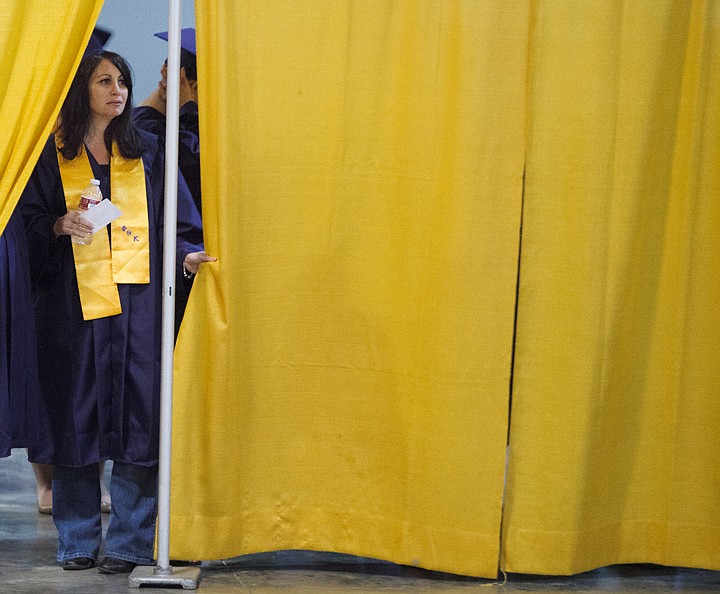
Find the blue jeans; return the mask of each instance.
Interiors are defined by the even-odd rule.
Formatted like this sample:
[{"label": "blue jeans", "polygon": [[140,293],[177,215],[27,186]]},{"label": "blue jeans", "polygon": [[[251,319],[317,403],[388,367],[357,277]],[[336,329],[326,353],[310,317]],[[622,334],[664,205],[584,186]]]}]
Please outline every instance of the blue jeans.
[{"label": "blue jeans", "polygon": [[[114,461],[109,489],[112,502],[112,508],[105,539],[105,555],[143,565],[152,565],[154,561],[154,547],[157,501],[157,465],[147,467]],[[53,477],[53,519],[59,534],[57,558],[59,562],[79,557],[98,558],[102,538],[100,478],[97,464],[80,467],[55,466]]]}]

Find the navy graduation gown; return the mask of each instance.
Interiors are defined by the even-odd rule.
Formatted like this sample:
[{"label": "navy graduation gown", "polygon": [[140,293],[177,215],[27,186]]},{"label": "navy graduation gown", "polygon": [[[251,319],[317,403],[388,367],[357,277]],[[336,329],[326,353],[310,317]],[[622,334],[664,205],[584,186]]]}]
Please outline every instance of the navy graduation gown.
[{"label": "navy graduation gown", "polygon": [[9,456],[12,448],[31,446],[37,442],[39,406],[39,388],[37,374],[37,355],[33,307],[26,237],[19,211],[15,210],[0,238],[0,457]]},{"label": "navy graduation gown", "polygon": [[[198,104],[191,101],[184,104],[180,110],[179,121],[178,165],[195,202],[197,209],[201,213],[201,191]],[[166,116],[150,106],[141,106],[133,109],[133,121],[137,127],[158,136],[164,143],[166,135]],[[192,280],[184,277],[181,263],[179,263],[176,272],[175,336],[177,337],[192,286]]]},{"label": "navy graduation gown", "polygon": [[[198,106],[195,102],[189,101],[182,106],[179,113],[178,165],[192,195],[198,211],[202,213],[201,202],[199,127]],[[138,106],[133,111],[133,121],[138,128],[152,133],[164,140],[166,136],[166,116],[150,106]]]},{"label": "navy graduation gown", "polygon": [[[40,444],[29,449],[29,460],[73,466],[86,465],[108,459],[143,465],[152,465],[158,462],[159,434],[163,204],[164,188],[164,153],[155,136],[141,132],[147,147],[143,155],[147,191],[150,245],[150,284],[118,284],[122,314],[85,322],[82,316],[70,236],[55,238],[52,229],[56,220],[67,212],[53,137],[47,142],[23,195],[23,212],[28,232],[33,280],[35,289],[39,355],[38,360],[43,409]],[[188,253],[203,250],[200,218],[186,185],[180,176],[178,187],[178,224],[177,257],[180,263]],[[90,154],[94,174],[100,181],[104,196],[111,199],[107,168],[99,167]]]}]

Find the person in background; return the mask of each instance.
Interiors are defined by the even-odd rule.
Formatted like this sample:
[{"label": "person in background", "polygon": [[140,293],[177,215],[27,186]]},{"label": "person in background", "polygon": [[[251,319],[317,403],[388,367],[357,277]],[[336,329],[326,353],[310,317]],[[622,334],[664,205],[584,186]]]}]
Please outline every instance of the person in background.
[{"label": "person in background", "polygon": [[37,371],[37,354],[33,304],[26,237],[20,213],[16,208],[0,236],[0,457],[9,457],[12,449],[34,445],[38,438],[39,412],[39,389]]},{"label": "person in background", "polygon": [[[44,514],[52,514],[52,487],[53,469],[51,464],[32,463],[32,466],[36,484],[37,506],[39,513]],[[112,34],[111,32],[99,27],[94,28],[94,29],[84,54],[92,54],[103,50],[105,45],[109,40]],[[101,508],[103,513],[109,513],[111,508],[111,500],[106,482],[101,479]],[[105,469],[105,461],[99,463],[99,473],[101,477],[104,477]]]},{"label": "person in background", "polygon": [[[21,199],[30,248],[30,267],[35,288],[41,396],[47,414],[41,416],[40,444],[29,448],[30,461],[53,464],[53,519],[58,531],[58,560],[64,570],[82,570],[97,566],[101,574],[129,573],[137,564],[153,565],[159,445],[163,198],[164,194],[164,154],[155,136],[137,129],[131,122],[132,82],[130,67],[120,55],[102,50],[83,57],[60,113],[59,127],[46,144]],[[189,275],[197,273],[202,263],[216,260],[203,251],[201,221],[183,178],[179,175],[178,192],[177,258]],[[78,208],[79,194],[92,178],[98,179],[103,194],[122,214],[96,231]],[[104,540],[105,557],[97,562],[102,541],[101,498],[98,462],[113,460],[110,488],[112,508]],[[86,240],[92,235],[92,241],[84,246],[70,240]]]},{"label": "person in background", "polygon": [[[201,201],[199,127],[195,28],[183,28],[181,32],[181,51],[180,62],[178,166],[189,188],[195,202],[198,212],[202,212]],[[133,112],[133,122],[140,128],[156,135],[164,141],[166,136],[167,62],[160,69],[161,77],[157,87]],[[192,286],[192,279],[183,274],[182,268],[178,266],[176,276],[175,336],[177,337]],[[168,32],[155,33],[156,37],[167,40]]]}]

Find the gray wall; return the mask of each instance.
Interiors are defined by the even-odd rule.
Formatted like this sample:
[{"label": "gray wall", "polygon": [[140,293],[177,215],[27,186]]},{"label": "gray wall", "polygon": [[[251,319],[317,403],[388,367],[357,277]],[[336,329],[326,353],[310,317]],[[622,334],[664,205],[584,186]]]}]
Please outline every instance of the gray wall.
[{"label": "gray wall", "polygon": [[[132,65],[134,85],[133,93],[135,105],[139,104],[147,95],[155,89],[160,78],[160,69],[167,56],[167,41],[154,37],[154,33],[168,30],[168,0],[105,0],[97,25],[110,31],[112,35],[104,48],[122,55]],[[194,0],[182,0],[182,27],[195,27]]]}]

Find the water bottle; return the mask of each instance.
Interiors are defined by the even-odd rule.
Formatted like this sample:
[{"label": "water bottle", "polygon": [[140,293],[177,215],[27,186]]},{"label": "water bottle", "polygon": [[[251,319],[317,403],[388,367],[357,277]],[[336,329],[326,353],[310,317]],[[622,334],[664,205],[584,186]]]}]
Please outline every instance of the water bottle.
[{"label": "water bottle", "polygon": [[[78,208],[79,211],[84,211],[88,210],[100,202],[103,198],[99,185],[101,183],[96,179],[91,179],[89,185],[82,191]],[[92,243],[93,236],[92,233],[88,233],[85,237],[81,238],[74,235],[71,236],[72,242],[81,245],[87,245]]]}]

